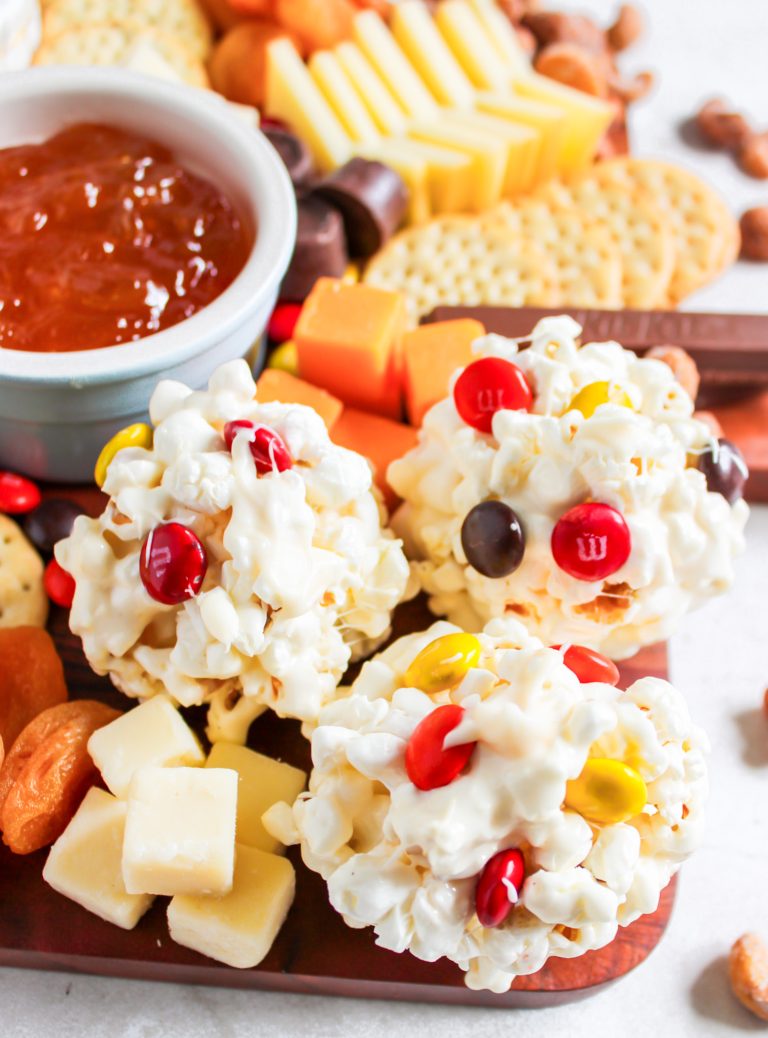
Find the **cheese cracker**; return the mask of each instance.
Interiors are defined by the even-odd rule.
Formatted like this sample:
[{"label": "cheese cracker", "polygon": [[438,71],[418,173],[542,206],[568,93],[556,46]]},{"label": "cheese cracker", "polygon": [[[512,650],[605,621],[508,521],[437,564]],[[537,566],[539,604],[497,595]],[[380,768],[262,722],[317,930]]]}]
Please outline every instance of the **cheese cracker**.
[{"label": "cheese cracker", "polygon": [[559,289],[556,282],[556,268],[542,244],[518,235],[484,229],[478,220],[470,217],[444,217],[402,232],[391,240],[369,263],[362,279],[369,284],[405,293],[407,300],[409,315],[413,323],[439,305],[456,305],[553,306],[559,304]]},{"label": "cheese cracker", "polygon": [[43,564],[41,558],[16,523],[4,515],[0,515],[0,627],[36,626],[41,627],[45,625],[48,611],[48,601],[43,585]]},{"label": "cheese cracker", "polygon": [[124,22],[87,25],[45,38],[34,59],[34,65],[114,66],[121,64],[128,59],[138,43],[144,40],[149,41],[158,52],[186,83],[199,87],[209,87],[209,81],[202,61],[188,50],[171,35],[148,27],[139,22]]}]

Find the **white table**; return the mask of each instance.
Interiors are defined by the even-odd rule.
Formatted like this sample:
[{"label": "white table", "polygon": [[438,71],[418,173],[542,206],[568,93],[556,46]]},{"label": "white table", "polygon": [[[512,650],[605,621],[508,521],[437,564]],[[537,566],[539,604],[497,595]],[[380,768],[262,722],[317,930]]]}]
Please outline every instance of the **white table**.
[{"label": "white table", "polygon": [[[59,1038],[211,1038],[275,1034],[283,1038],[399,1038],[420,1033],[462,1038],[578,1038],[582,1036],[633,1038],[689,1038],[766,1030],[731,997],[722,961],[733,939],[748,928],[761,929],[768,939],[768,722],[761,710],[763,690],[768,683],[768,508],[758,508],[750,519],[748,552],[739,565],[739,580],[733,593],[690,617],[672,645],[673,680],[688,695],[696,719],[710,732],[712,793],[706,844],[683,870],[675,912],[668,932],[648,961],[617,985],[579,1005],[540,1011],[498,1011],[241,992],[0,969],[0,1030],[6,1038],[32,1038],[49,1033]],[[723,93],[768,125],[768,0],[647,0],[652,28],[645,41],[624,57],[625,68],[657,70],[660,82],[652,98],[636,110],[633,129],[636,151],[686,161],[719,187],[737,212],[768,200],[768,186],[741,176],[726,155],[693,153],[680,143],[676,125],[709,96]],[[768,311],[768,266],[740,264],[689,304],[699,309]],[[552,6],[590,11],[609,20],[615,7],[602,0],[553,0]]]}]

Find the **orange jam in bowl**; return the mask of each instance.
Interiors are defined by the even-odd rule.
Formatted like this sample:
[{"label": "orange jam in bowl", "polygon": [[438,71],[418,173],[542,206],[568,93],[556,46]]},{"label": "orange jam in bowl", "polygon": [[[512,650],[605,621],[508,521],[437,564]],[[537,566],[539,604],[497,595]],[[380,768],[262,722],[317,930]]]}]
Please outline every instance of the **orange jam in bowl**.
[{"label": "orange jam in bowl", "polygon": [[0,149],[0,348],[26,351],[57,352],[94,349],[133,342],[174,325],[195,314],[223,292],[243,268],[254,243],[232,202],[213,184],[182,167],[167,147],[138,134],[106,125],[82,123],[65,128],[44,142]]}]

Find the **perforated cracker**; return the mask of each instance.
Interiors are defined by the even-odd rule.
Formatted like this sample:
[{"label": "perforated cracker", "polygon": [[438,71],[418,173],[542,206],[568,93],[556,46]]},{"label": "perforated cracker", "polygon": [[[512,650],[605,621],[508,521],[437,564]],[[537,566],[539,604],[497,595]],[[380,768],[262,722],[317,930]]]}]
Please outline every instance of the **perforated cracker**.
[{"label": "perforated cracker", "polygon": [[560,297],[555,305],[587,307],[602,309],[620,308],[622,304],[622,261],[619,249],[608,233],[577,208],[551,207],[544,202],[531,199],[522,199],[513,203],[505,202],[482,216],[483,226],[491,231],[500,230],[534,240],[543,245],[556,266]]},{"label": "perforated cracker", "polygon": [[380,287],[403,292],[407,298],[409,315],[413,323],[438,305],[464,305],[557,306],[560,295],[556,280],[556,266],[541,244],[520,235],[485,230],[475,218],[445,217],[405,231],[396,236],[370,262],[364,274],[364,281]]},{"label": "perforated cracker", "polygon": [[734,261],[739,251],[738,225],[724,201],[711,187],[690,171],[677,165],[649,159],[620,158],[597,165],[593,175],[600,183],[619,185],[628,191],[637,186],[652,195],[654,202],[669,220],[675,236],[676,251],[675,264],[668,295],[673,305],[712,280]]},{"label": "perforated cracker", "polygon": [[665,306],[675,261],[675,236],[670,222],[646,191],[636,185],[625,185],[609,182],[604,183],[592,171],[567,182],[551,181],[533,196],[553,208],[576,208],[589,220],[605,230],[622,256],[622,303],[627,308],[650,309]]},{"label": "perforated cracker", "polygon": [[48,612],[48,601],[43,585],[43,564],[41,558],[14,521],[0,514],[0,627],[16,627],[26,625],[40,627],[44,626]]},{"label": "perforated cracker", "polygon": [[209,87],[209,81],[202,61],[171,35],[156,29],[152,29],[139,22],[124,22],[87,25],[75,30],[70,30],[45,39],[35,56],[34,65],[118,66],[129,58],[137,45],[144,40],[150,42],[165,61],[189,84],[198,87]]},{"label": "perforated cracker", "polygon": [[43,23],[44,39],[74,30],[78,31],[90,24],[117,24],[140,22],[147,28],[170,34],[193,54],[205,61],[210,52],[212,41],[212,34],[209,24],[196,0],[50,0],[45,9]]}]

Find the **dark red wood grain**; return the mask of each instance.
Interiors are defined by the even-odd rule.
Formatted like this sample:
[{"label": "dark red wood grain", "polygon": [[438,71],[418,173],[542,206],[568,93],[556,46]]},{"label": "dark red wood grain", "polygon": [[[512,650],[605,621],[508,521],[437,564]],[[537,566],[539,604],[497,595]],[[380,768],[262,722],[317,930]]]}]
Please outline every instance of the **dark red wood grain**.
[{"label": "dark red wood grain", "polygon": [[[464,985],[460,969],[449,962],[425,963],[407,954],[399,955],[376,947],[372,930],[350,930],[330,906],[323,881],[304,866],[295,848],[288,852],[297,870],[297,896],[289,916],[267,958],[255,969],[240,971],[220,964],[174,944],[169,938],[165,918],[166,898],[159,898],[135,930],[127,932],[102,921],[51,890],[40,877],[47,852],[19,858],[0,847],[0,965],[90,973],[108,976],[268,990],[490,1006],[545,1006],[578,1000],[625,975],[649,955],[667,927],[674,900],[674,881],[663,893],[658,911],[621,930],[612,945],[576,959],[551,959],[538,974],[518,978],[507,995],[471,991]],[[129,702],[114,690],[108,680],[92,674],[75,639],[68,631],[66,613],[55,609],[50,625],[64,660],[71,696],[78,698],[98,698],[124,709]],[[252,725],[249,746],[308,770],[308,743],[301,736],[298,723],[265,714]],[[646,674],[667,676],[666,646],[657,644],[621,667],[623,686]],[[427,626],[433,620],[421,599],[398,608],[393,637]],[[101,505],[92,489],[72,492],[93,512]],[[203,710],[184,711],[199,731],[202,727]]]}]

